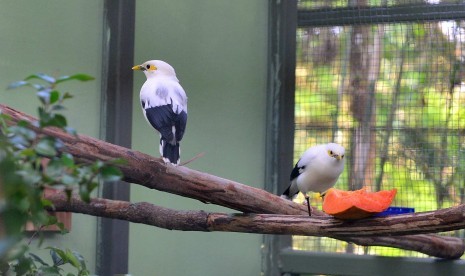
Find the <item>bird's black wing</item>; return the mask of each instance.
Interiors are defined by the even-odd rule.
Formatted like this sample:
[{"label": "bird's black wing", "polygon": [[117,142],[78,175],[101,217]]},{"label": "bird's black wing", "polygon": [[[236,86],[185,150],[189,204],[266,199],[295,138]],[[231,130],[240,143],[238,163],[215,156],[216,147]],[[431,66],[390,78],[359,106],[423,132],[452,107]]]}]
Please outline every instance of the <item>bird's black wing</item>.
[{"label": "bird's black wing", "polygon": [[304,167],[300,167],[298,166],[300,159],[296,164],[292,171],[290,175],[290,181],[291,181],[298,177],[301,173],[301,169],[305,168]]},{"label": "bird's black wing", "polygon": [[175,125],[176,131],[176,139],[177,141],[181,141],[185,132],[187,121],[187,113],[184,111],[182,111],[178,114],[176,114],[176,121]]},{"label": "bird's black wing", "polygon": [[167,141],[173,141],[173,137],[174,139],[172,128],[175,123],[175,118],[177,115],[173,112],[172,105],[168,104],[169,105],[165,105],[147,108],[145,110],[145,114],[147,119],[154,128],[159,131],[163,139]]},{"label": "bird's black wing", "polygon": [[300,160],[299,160],[291,172],[290,176],[290,180],[291,182],[287,189],[283,192],[283,195],[287,196],[288,198],[292,198],[293,196],[299,192],[296,182],[294,181],[301,173],[302,169],[306,168],[304,167],[299,167],[298,163],[299,165]]}]

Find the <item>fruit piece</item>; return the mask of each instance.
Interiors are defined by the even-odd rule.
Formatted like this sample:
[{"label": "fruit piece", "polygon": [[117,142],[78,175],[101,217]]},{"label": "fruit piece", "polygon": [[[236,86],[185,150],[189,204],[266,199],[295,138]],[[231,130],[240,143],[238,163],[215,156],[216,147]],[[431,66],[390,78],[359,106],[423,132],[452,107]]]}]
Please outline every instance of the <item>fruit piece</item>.
[{"label": "fruit piece", "polygon": [[341,219],[358,219],[365,218],[384,211],[390,206],[396,194],[397,190],[395,189],[376,192],[367,192],[365,188],[354,191],[346,191],[330,188],[325,195],[323,205],[323,210],[328,214]]}]

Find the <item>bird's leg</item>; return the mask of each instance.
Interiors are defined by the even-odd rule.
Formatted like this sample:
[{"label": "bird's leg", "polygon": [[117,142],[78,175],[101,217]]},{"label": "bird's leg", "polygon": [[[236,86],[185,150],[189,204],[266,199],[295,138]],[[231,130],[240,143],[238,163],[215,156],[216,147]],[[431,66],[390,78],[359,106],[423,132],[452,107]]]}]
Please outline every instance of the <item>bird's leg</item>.
[{"label": "bird's leg", "polygon": [[307,202],[307,204],[309,216],[311,216],[311,209],[309,200],[309,196],[307,195],[305,195],[305,198]]}]

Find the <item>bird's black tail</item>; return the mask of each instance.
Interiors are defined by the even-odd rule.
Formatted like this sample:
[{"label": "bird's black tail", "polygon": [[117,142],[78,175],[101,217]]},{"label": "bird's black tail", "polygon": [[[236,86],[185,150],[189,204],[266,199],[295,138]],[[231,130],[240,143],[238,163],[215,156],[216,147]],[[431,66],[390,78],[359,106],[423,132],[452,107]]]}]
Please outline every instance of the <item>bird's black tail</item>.
[{"label": "bird's black tail", "polygon": [[292,199],[299,191],[297,185],[293,180],[290,185],[288,187],[283,193],[281,196],[282,197],[288,199]]},{"label": "bird's black tail", "polygon": [[284,196],[288,198],[290,198],[293,196],[291,195],[290,194],[290,190],[291,186],[290,186],[281,194]]},{"label": "bird's black tail", "polygon": [[160,142],[160,153],[162,156],[165,162],[169,162],[175,165],[178,165],[180,161],[180,144],[178,143],[173,144],[169,143],[165,140],[161,139]]}]

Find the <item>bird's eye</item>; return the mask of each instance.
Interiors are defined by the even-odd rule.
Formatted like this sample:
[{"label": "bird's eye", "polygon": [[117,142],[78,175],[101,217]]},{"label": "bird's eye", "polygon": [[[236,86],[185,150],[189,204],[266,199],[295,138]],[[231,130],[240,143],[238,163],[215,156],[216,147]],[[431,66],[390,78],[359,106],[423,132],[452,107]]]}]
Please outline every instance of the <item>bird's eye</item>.
[{"label": "bird's eye", "polygon": [[154,65],[147,64],[146,67],[147,70],[153,71],[159,69]]},{"label": "bird's eye", "polygon": [[333,151],[332,150],[328,150],[328,154],[331,156],[333,156]]},{"label": "bird's eye", "polygon": [[341,159],[345,158],[344,157],[344,155],[341,155]]}]

